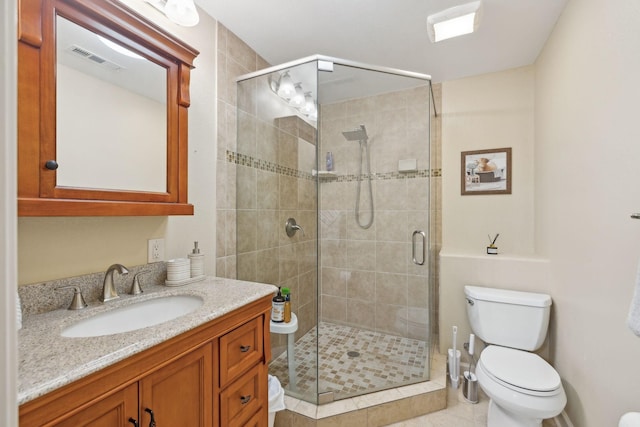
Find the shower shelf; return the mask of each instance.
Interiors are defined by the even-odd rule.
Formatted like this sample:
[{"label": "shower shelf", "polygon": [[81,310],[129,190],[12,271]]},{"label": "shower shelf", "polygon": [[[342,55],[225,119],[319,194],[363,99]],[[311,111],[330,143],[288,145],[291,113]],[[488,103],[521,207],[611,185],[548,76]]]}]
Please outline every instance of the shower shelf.
[{"label": "shower shelf", "polygon": [[332,171],[320,170],[321,171],[312,170],[312,176],[317,176],[320,178],[337,178],[338,175],[337,175],[336,171]]}]

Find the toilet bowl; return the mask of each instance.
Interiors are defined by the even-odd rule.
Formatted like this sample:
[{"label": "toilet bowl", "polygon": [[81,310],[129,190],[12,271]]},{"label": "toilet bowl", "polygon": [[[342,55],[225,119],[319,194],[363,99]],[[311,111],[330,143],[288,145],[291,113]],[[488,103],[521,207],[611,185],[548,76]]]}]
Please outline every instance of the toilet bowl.
[{"label": "toilet bowl", "polygon": [[489,346],[481,353],[476,372],[480,386],[491,400],[488,415],[488,426],[510,426],[535,427],[540,426],[543,419],[555,417],[561,412],[566,404],[566,396],[561,384],[560,378],[556,371],[545,361],[536,354],[510,348],[495,346]]},{"label": "toilet bowl", "polygon": [[553,367],[532,351],[538,350],[545,340],[549,322],[551,299],[550,295],[474,286],[465,286],[465,294],[469,321],[475,335],[488,345],[481,353],[476,370],[479,385],[490,399],[487,420],[487,427],[541,427],[543,419],[552,418],[561,413],[567,401],[560,377]]},{"label": "toilet bowl", "polygon": [[630,412],[625,414],[621,417],[619,422],[618,427],[640,427],[640,412]]}]

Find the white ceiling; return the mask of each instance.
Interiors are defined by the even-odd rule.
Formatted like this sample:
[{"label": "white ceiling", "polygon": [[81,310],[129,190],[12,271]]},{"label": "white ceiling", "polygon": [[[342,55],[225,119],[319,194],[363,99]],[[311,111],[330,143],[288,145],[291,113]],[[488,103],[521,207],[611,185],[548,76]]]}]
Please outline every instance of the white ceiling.
[{"label": "white ceiling", "polygon": [[476,33],[432,44],[427,36],[426,21],[428,15],[468,1],[462,0],[195,0],[199,6],[246,42],[271,64],[275,65],[317,54],[432,75],[434,83],[532,64],[538,55],[568,0],[483,0],[483,14],[479,29]]}]

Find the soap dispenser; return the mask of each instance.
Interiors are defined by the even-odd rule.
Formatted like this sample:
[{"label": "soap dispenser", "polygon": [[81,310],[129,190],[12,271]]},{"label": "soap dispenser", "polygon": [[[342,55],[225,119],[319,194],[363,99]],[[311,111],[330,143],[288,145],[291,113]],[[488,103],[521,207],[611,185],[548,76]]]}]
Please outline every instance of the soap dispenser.
[{"label": "soap dispenser", "polygon": [[191,253],[187,254],[190,261],[190,277],[192,278],[199,277],[204,275],[204,254],[201,253],[196,240],[194,243],[194,247]]}]

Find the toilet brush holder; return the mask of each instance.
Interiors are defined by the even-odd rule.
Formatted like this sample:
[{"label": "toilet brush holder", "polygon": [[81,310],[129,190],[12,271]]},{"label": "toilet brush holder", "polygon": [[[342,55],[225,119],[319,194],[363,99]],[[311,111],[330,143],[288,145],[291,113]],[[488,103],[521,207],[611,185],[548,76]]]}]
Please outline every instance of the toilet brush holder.
[{"label": "toilet brush holder", "polygon": [[460,350],[455,350],[455,358],[454,355],[454,349],[448,349],[448,360],[449,374],[452,388],[457,389],[459,382],[459,371],[461,354]]},{"label": "toilet brush holder", "polygon": [[474,404],[478,402],[478,382],[477,378],[475,374],[469,371],[464,371],[463,376],[463,395],[465,399],[469,402]]}]

